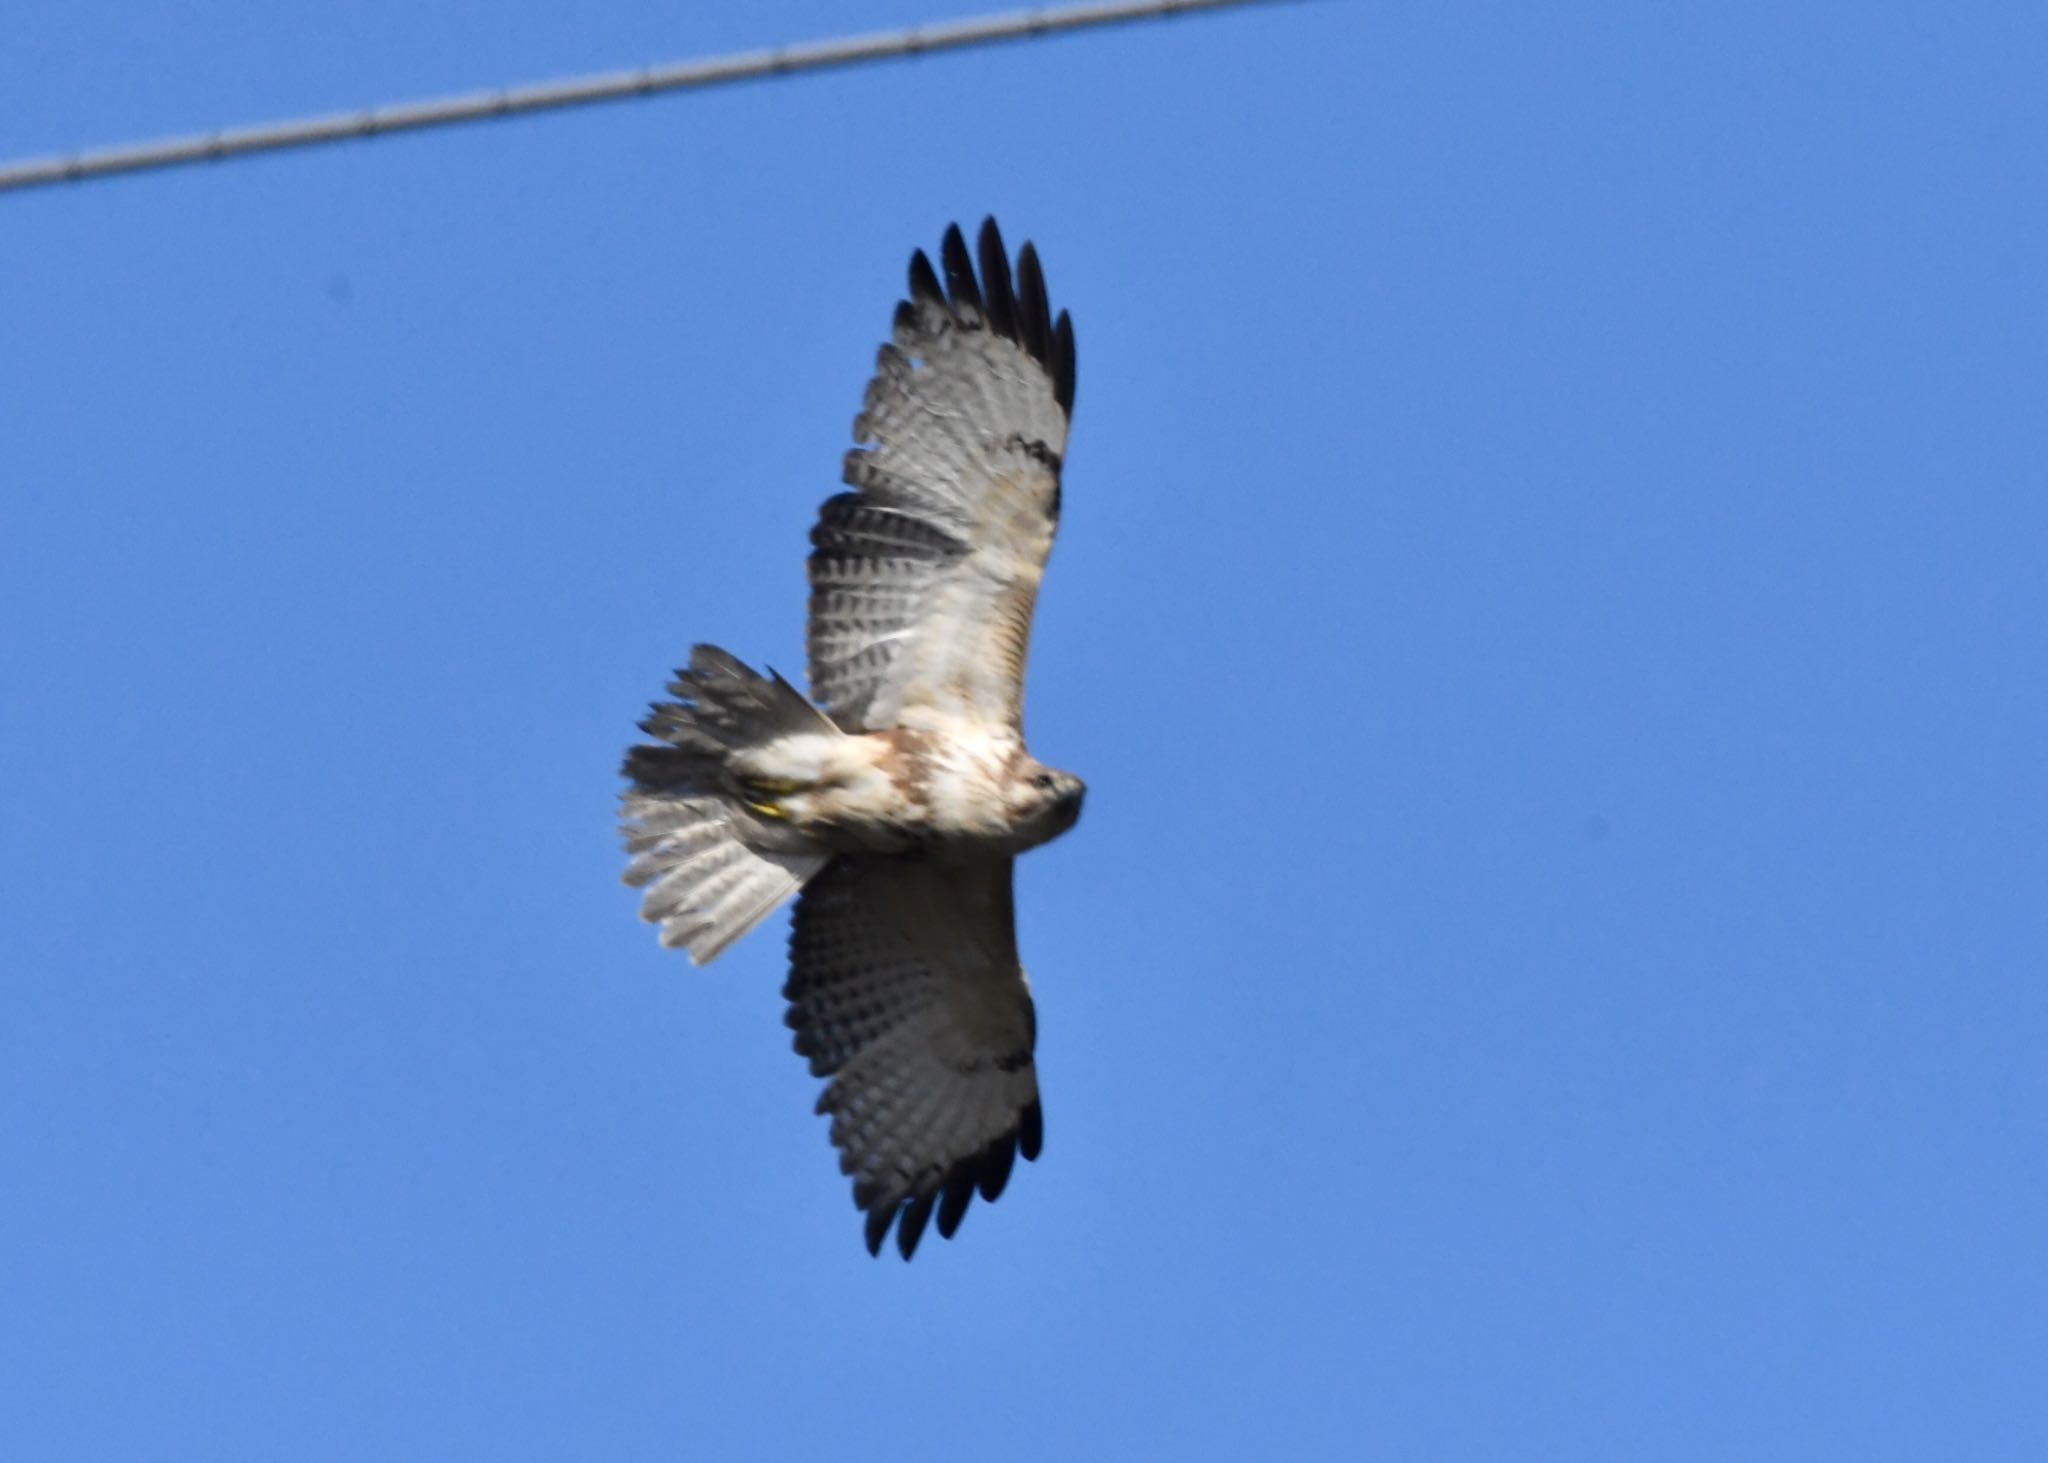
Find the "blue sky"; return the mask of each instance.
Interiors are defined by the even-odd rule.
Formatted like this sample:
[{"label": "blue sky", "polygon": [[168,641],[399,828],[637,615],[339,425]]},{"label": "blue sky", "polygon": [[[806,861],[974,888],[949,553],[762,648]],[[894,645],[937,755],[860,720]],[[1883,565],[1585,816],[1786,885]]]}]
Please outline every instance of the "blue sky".
[{"label": "blue sky", "polygon": [[[21,1460],[867,1458],[2036,1459],[2047,1449],[2048,593],[2048,11],[2018,4],[1368,5],[1332,1],[0,199],[0,1378],[0,1454]],[[1064,527],[1042,602],[1028,707],[1035,751],[1091,782],[1080,829],[1020,868],[1021,938],[1040,1001],[1046,1154],[912,1265],[870,1259],[780,1018],[781,936],[771,927],[704,972],[659,949],[617,881],[613,770],[637,714],[697,638],[798,671],[804,545],[913,248],[987,212],[1040,246],[1081,355]],[[31,153],[928,19],[920,5],[74,4],[0,22],[0,154]]]}]

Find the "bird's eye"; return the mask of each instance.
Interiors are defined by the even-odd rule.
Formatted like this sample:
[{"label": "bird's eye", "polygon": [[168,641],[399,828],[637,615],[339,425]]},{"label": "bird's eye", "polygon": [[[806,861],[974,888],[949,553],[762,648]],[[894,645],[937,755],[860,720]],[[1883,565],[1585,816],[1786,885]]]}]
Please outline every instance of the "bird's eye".
[{"label": "bird's eye", "polygon": [[1033,775],[1032,782],[1035,789],[1044,792],[1050,792],[1054,786],[1054,779],[1051,773],[1041,772]]}]

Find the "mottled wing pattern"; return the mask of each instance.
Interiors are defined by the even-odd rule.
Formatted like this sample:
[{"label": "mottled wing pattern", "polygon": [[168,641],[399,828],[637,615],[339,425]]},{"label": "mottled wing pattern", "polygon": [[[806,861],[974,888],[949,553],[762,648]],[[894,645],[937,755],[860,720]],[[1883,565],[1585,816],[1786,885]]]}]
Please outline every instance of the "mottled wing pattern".
[{"label": "mottled wing pattern", "polygon": [[866,1220],[867,1247],[877,1253],[893,1222],[900,1252],[909,1259],[936,1207],[939,1233],[950,1238],[977,1190],[988,1201],[1001,1194],[1017,1153],[1035,1160],[1042,1142],[1042,1124],[1034,1062],[1035,1011],[1016,952],[1010,859],[945,866],[919,861],[841,857],[812,880],[799,898],[792,929],[787,1021],[814,1074],[832,1079],[818,1102]]},{"label": "mottled wing pattern", "polygon": [[941,252],[944,283],[921,250],[911,260],[910,298],[898,305],[892,340],[881,348],[842,476],[853,490],[826,501],[812,537],[809,652],[812,695],[846,730],[888,729],[920,708],[986,725],[1018,727],[1031,615],[1059,513],[1059,477],[1074,394],[1074,338],[1068,315],[1051,316],[1040,264],[1029,242],[1019,251],[1015,278],[992,218],[978,236],[979,276],[958,226],[948,229]]}]

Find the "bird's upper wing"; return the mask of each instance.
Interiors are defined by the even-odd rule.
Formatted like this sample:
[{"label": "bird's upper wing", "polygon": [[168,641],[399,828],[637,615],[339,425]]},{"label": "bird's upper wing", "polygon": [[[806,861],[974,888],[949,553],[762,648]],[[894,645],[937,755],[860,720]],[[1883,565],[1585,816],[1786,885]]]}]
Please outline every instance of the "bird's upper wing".
[{"label": "bird's upper wing", "polygon": [[979,278],[958,227],[949,228],[941,251],[944,285],[922,250],[912,256],[909,299],[901,302],[853,431],[859,445],[845,457],[843,479],[853,490],[826,501],[812,535],[809,653],[812,696],[845,729],[891,728],[923,709],[985,725],[1018,728],[1030,618],[1059,515],[1061,470],[1074,389],[1074,339],[1067,313],[1051,316],[1039,262],[1029,242],[1019,252],[1015,279],[992,218],[979,235]]},{"label": "bird's upper wing", "polygon": [[859,1206],[867,1212],[866,1242],[877,1253],[893,1222],[903,1257],[910,1257],[936,1204],[940,1235],[950,1237],[977,1189],[989,1201],[1001,1194],[1018,1151],[1035,1160],[1043,1137],[1034,1059],[1036,1015],[1015,947],[1011,859],[961,865],[848,856],[834,861],[804,889],[792,928],[787,1021],[814,1074],[832,1079],[819,1100]]}]

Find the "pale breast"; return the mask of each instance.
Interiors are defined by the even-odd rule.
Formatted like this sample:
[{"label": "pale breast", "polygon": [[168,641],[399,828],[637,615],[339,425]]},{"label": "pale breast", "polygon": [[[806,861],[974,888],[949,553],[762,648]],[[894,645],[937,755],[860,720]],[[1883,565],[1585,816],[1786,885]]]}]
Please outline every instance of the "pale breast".
[{"label": "pale breast", "polygon": [[832,743],[810,787],[785,801],[792,822],[822,843],[847,851],[894,853],[905,852],[923,839],[928,817],[915,769],[886,733],[839,737]]},{"label": "pale breast", "polygon": [[830,739],[804,787],[781,798],[788,818],[797,828],[826,845],[848,851],[898,853],[921,847],[950,844],[1001,845],[1012,835],[1005,785],[1024,753],[1013,735],[992,735],[958,722],[946,727],[916,725]]},{"label": "pale breast", "polygon": [[1015,736],[974,733],[932,740],[924,793],[933,836],[973,842],[1005,840],[1012,831],[1005,788],[1012,770],[1024,754]]}]

